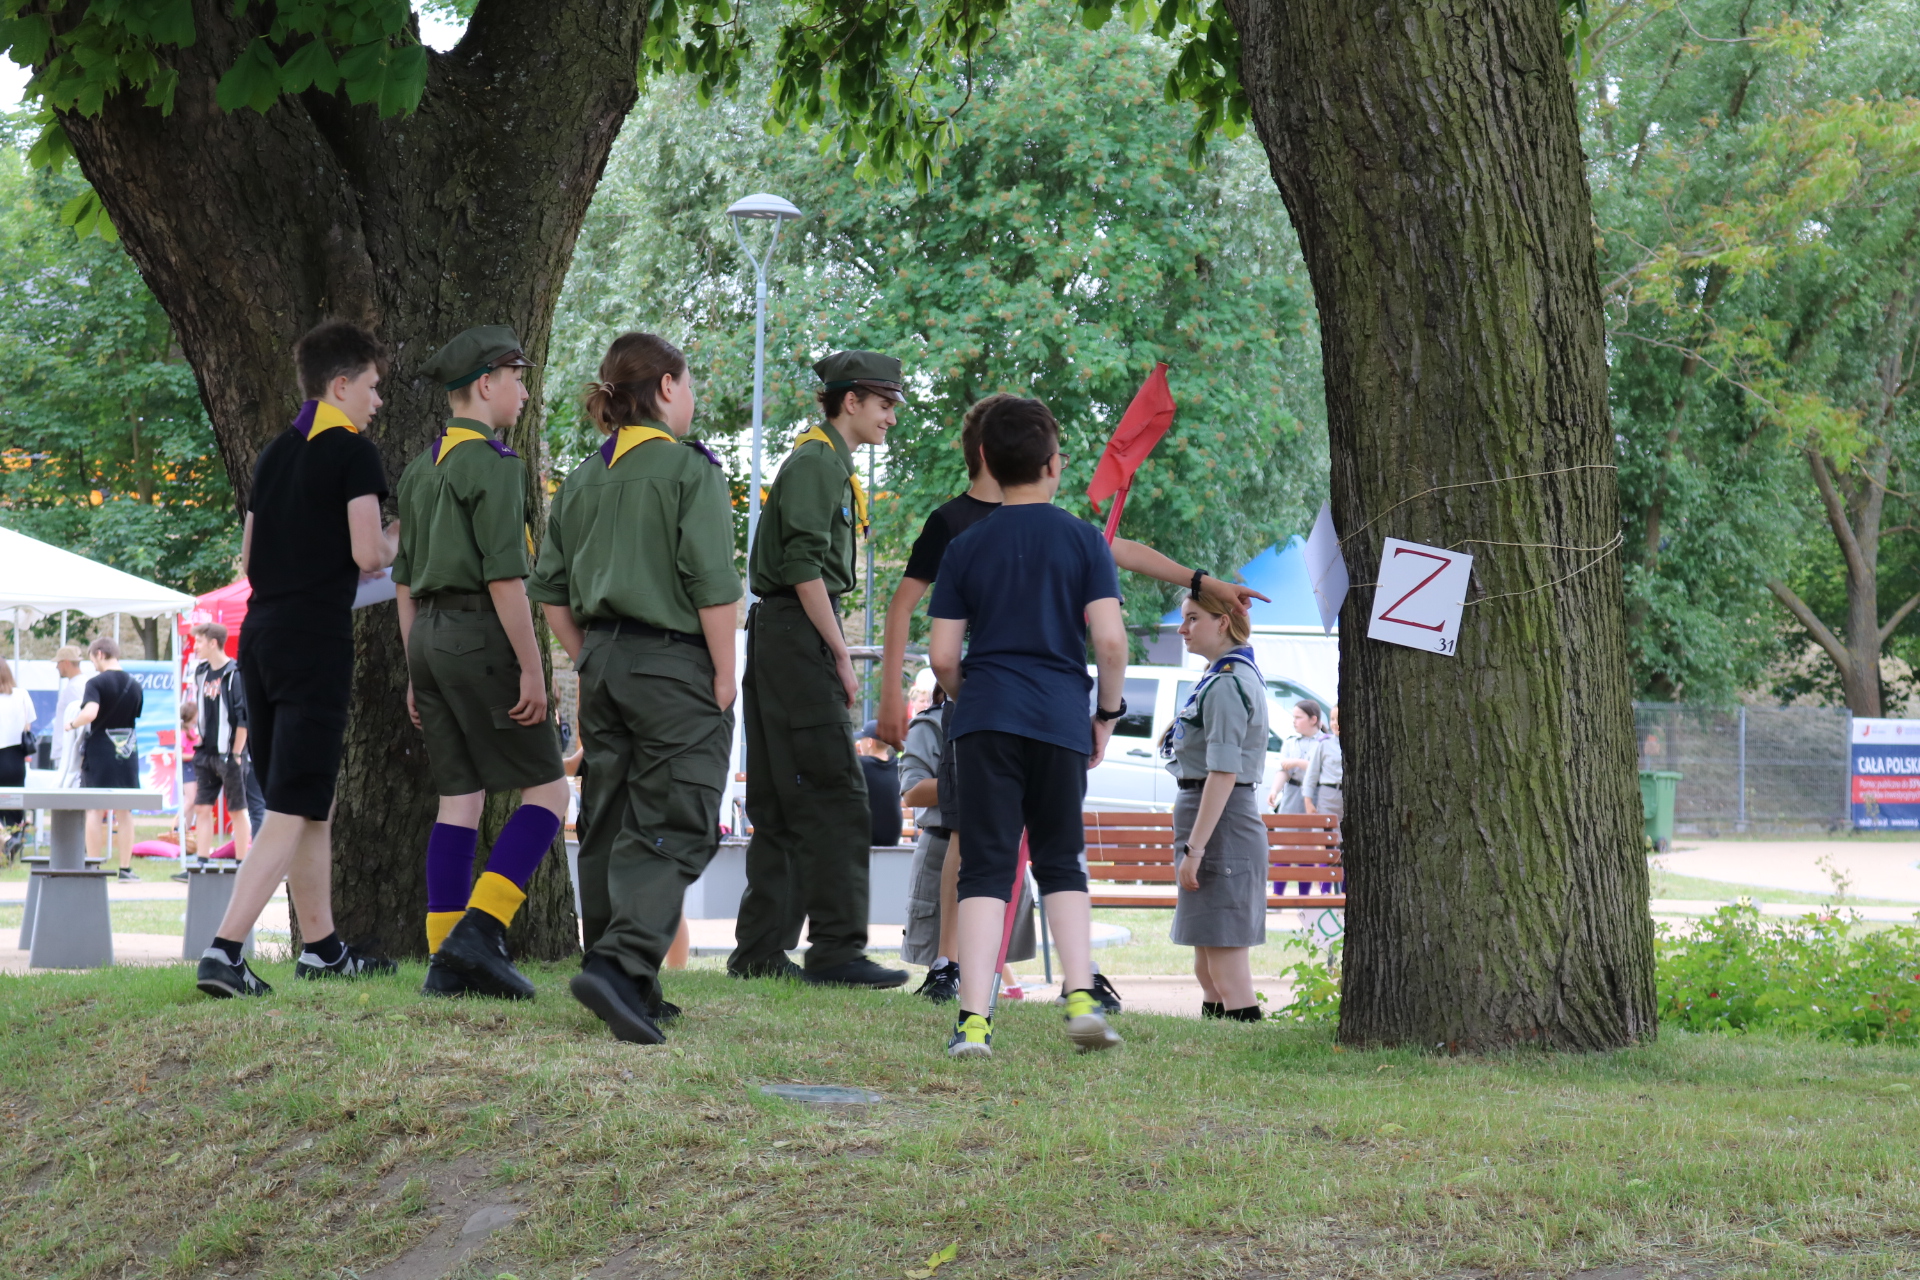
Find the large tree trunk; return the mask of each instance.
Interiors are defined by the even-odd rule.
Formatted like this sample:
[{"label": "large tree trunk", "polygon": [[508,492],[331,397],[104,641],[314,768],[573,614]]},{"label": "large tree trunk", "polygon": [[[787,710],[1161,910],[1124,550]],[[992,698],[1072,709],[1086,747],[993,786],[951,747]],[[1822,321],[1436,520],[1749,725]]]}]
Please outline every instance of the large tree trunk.
[{"label": "large tree trunk", "polygon": [[[427,89],[416,114],[390,119],[317,91],[276,103],[265,115],[218,110],[213,86],[260,29],[221,0],[194,0],[197,43],[168,55],[180,74],[176,111],[168,118],[122,93],[98,117],[62,116],[84,173],[100,195],[137,266],[170,317],[197,378],[242,509],[258,450],[290,421],[300,401],[290,351],[310,326],[332,316],[365,323],[387,342],[393,361],[380,389],[386,401],[369,434],[379,444],[392,482],[438,430],[447,412],[443,392],[416,371],[456,331],[480,323],[514,324],[533,360],[544,360],[554,308],[578,229],[621,123],[638,95],[635,76],[645,11],[635,0],[559,0],[543,5],[482,0],[458,48],[432,55]],[[356,682],[335,820],[335,910],[343,937],[412,956],[424,953],[422,856],[435,805],[421,738],[404,711],[406,676],[393,604],[356,614]],[[516,942],[523,954],[558,958],[578,949],[570,892],[558,845],[534,882]],[[507,436],[529,467],[529,522],[537,540],[544,525],[537,409]],[[542,403],[537,372],[531,404]]]},{"label": "large tree trunk", "polygon": [[1345,1041],[1479,1051],[1517,1044],[1597,1050],[1651,1038],[1656,1032],[1652,937],[1634,757],[1602,315],[1571,85],[1550,0],[1226,0],[1243,39],[1242,77],[1277,181],[1298,228],[1319,304],[1332,452],[1332,503],[1354,583],[1374,581],[1384,536],[1461,549],[1477,556],[1456,657],[1366,640],[1373,592],[1356,587],[1341,615],[1349,899],[1340,1036]]}]

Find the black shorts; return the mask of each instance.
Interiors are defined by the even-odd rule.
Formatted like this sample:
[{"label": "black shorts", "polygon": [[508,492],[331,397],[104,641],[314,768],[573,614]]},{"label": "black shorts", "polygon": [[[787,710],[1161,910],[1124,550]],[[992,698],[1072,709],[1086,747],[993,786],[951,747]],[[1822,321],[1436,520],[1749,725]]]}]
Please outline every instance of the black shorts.
[{"label": "black shorts", "polygon": [[240,660],[248,706],[249,750],[262,786],[267,810],[324,822],[330,815],[342,752],[353,673],[353,643],[351,637],[319,635],[293,629],[242,627]]},{"label": "black shorts", "polygon": [[978,730],[953,740],[963,812],[958,898],[989,897],[1008,902],[1013,888],[1022,831],[1027,835],[1033,873],[1042,893],[1088,890],[1084,843],[1083,806],[1087,782],[1087,755],[1035,739],[1000,731]]},{"label": "black shorts", "polygon": [[222,755],[209,751],[204,751],[194,756],[193,765],[196,783],[194,807],[210,807],[216,804],[224,790],[227,796],[229,809],[245,808],[246,798],[244,775],[244,758],[237,755]]}]

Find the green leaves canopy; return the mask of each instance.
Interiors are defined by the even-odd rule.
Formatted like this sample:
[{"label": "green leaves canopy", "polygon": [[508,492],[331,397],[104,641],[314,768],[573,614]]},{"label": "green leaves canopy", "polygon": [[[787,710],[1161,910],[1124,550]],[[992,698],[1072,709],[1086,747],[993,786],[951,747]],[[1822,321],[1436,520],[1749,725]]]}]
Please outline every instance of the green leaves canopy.
[{"label": "green leaves canopy", "polygon": [[[1137,478],[1121,532],[1225,574],[1263,546],[1305,528],[1324,491],[1325,459],[1316,334],[1307,283],[1283,209],[1252,139],[1223,146],[1197,171],[1184,158],[1188,113],[1162,101],[1161,81],[1177,50],[1116,23],[1092,33],[1040,4],[1014,10],[980,73],[964,141],[923,193],[911,182],[876,185],[792,135],[766,136],[751,103],[723,100],[707,111],[662,86],[636,108],[590,212],[555,323],[550,431],[556,455],[580,457],[600,439],[580,421],[575,394],[593,374],[608,340],[629,327],[659,331],[688,350],[701,396],[698,430],[709,437],[741,434],[751,417],[753,278],[720,211],[741,194],[763,188],[789,197],[809,216],[787,228],[771,274],[768,328],[768,462],[779,459],[814,409],[810,363],[832,349],[860,345],[902,357],[913,397],[881,457],[876,522],[887,592],[927,511],[968,485],[957,433],[964,408],[988,392],[1010,390],[1046,399],[1064,426],[1071,463],[1061,494],[1067,508],[1091,515],[1083,495],[1102,444],[1155,360],[1167,360],[1179,411],[1175,427]],[[1173,590],[1137,580],[1128,584],[1130,622],[1149,623],[1168,607]]]}]

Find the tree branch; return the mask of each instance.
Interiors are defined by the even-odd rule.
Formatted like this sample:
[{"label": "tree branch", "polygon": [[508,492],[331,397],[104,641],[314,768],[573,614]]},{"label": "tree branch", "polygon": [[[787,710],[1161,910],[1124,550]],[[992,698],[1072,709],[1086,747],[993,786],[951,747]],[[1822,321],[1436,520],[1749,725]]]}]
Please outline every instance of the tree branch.
[{"label": "tree branch", "polygon": [[1844,682],[1850,685],[1852,681],[1852,660],[1845,647],[1833,633],[1811,610],[1792,589],[1779,579],[1768,579],[1766,586],[1812,637],[1828,654],[1839,670]]},{"label": "tree branch", "polygon": [[1807,448],[1805,452],[1831,528],[1847,563],[1849,575],[1858,583],[1871,582],[1872,575],[1850,522],[1846,502],[1838,491],[1824,457],[1817,448]]},{"label": "tree branch", "polygon": [[1899,606],[1878,631],[1879,639],[1882,644],[1887,641],[1900,624],[1916,607],[1920,607],[1920,593],[1917,593]]}]

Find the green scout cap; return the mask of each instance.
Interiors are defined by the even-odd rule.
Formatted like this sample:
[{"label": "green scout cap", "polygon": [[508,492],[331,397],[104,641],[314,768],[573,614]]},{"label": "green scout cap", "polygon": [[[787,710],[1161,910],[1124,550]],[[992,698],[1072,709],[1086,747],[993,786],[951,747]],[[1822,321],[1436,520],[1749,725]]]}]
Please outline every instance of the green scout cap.
[{"label": "green scout cap", "polygon": [[431,358],[421,369],[424,374],[443,384],[445,390],[452,391],[468,385],[494,369],[507,366],[534,367],[522,351],[518,337],[509,325],[489,325],[469,328],[458,335]]},{"label": "green scout cap", "polygon": [[880,393],[896,404],[904,403],[901,361],[897,358],[869,351],[851,350],[833,353],[815,364],[812,369],[822,380],[829,391],[857,388]]}]

